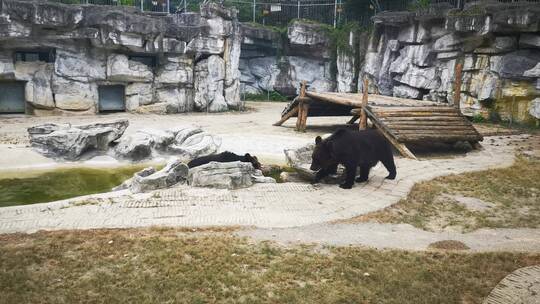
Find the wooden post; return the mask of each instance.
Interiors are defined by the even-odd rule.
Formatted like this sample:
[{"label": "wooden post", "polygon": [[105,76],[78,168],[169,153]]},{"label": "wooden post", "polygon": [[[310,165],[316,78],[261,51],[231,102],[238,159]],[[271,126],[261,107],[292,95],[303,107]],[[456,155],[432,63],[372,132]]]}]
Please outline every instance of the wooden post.
[{"label": "wooden post", "polygon": [[298,112],[296,125],[296,129],[297,131],[301,131],[304,129],[303,126],[304,115],[307,115],[303,112],[306,110],[305,104],[306,104],[305,100],[306,90],[306,81],[302,81],[300,91],[300,95],[298,107]]},{"label": "wooden post", "polygon": [[368,88],[369,82],[367,78],[368,77],[365,77],[363,83],[363,84],[362,107],[360,115],[360,119],[359,128],[361,130],[363,130],[367,128],[367,117],[365,109],[366,109],[368,102]]},{"label": "wooden post", "polygon": [[460,97],[461,93],[462,77],[462,70],[463,66],[462,63],[457,63],[455,67],[455,76],[454,97],[454,105],[456,109],[460,110]]},{"label": "wooden post", "polygon": [[299,110],[299,106],[297,106],[293,108],[293,109],[283,116],[282,117],[279,121],[273,124],[275,126],[281,126],[282,124],[293,116],[298,114]]}]

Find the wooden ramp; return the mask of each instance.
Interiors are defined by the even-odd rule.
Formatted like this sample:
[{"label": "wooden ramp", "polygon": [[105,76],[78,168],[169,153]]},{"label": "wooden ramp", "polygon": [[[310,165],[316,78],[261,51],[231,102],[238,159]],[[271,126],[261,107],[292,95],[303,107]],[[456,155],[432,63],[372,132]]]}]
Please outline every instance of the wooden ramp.
[{"label": "wooden ramp", "polygon": [[[428,142],[448,142],[467,141],[475,144],[483,139],[471,123],[461,113],[459,109],[444,104],[427,101],[400,98],[369,94],[337,93],[320,93],[305,91],[282,112],[282,119],[273,125],[282,125],[288,118],[297,117],[297,130],[305,131],[307,116],[336,116],[334,115],[325,115],[319,111],[312,115],[311,108],[317,109],[322,104],[338,106],[340,110],[335,111],[336,115],[344,109],[339,107],[348,107],[350,111],[348,116],[352,115],[351,123],[362,116],[364,111],[366,116],[398,150],[402,155],[411,158],[416,158],[407,148],[405,144]],[[359,125],[365,126],[365,121]]]}]

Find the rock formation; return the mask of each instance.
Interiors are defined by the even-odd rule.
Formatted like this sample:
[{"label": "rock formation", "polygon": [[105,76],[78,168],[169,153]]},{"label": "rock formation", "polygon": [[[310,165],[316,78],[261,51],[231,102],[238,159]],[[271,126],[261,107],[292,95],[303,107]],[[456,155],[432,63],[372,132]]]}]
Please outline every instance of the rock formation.
[{"label": "rock formation", "polygon": [[97,123],[85,125],[73,126],[66,124],[46,124],[28,128],[31,146],[40,153],[48,157],[66,160],[78,160],[83,154],[95,151],[105,153],[109,148],[112,142],[121,137],[130,123],[126,120],[119,120],[111,123]]},{"label": "rock formation", "polygon": [[276,181],[272,178],[268,177],[264,177],[261,171],[254,169],[251,163],[239,162],[229,162],[225,163],[211,162],[210,163],[190,169],[189,171],[188,182],[191,186],[200,187],[207,187],[233,189],[248,187],[255,183],[275,183]]},{"label": "rock formation", "polygon": [[200,128],[186,127],[179,127],[166,130],[146,129],[142,129],[121,138],[118,143],[115,149],[115,155],[119,158],[137,161],[152,157],[153,155],[166,154],[170,154],[174,155],[185,162],[197,157],[213,154],[217,152],[221,144],[221,139],[204,131]]},{"label": "rock formation", "polygon": [[375,27],[365,59],[363,74],[370,79],[370,92],[407,98],[431,100],[453,104],[455,73],[455,67],[458,62],[463,63],[462,85],[460,89],[460,99],[462,111],[467,115],[481,115],[485,117],[492,115],[499,115],[504,119],[526,122],[537,119],[534,115],[534,101],[540,94],[538,86],[540,54],[539,34],[540,7],[535,4],[510,5],[501,3],[484,3],[467,7],[462,11],[453,10],[443,6],[428,14],[416,14],[412,12],[385,12],[374,17]]},{"label": "rock formation", "polygon": [[145,113],[175,113],[193,111],[223,111],[243,108],[239,95],[239,77],[238,68],[241,38],[235,10],[225,8],[215,3],[207,3],[202,6],[200,14],[191,13],[179,15],[158,15],[140,12],[134,8],[123,6],[69,5],[53,2],[13,0],[4,0],[0,9],[0,82],[24,81],[24,102],[28,114],[72,113],[95,113],[100,111],[100,93],[105,85],[122,85],[124,95],[119,99],[126,111]]}]

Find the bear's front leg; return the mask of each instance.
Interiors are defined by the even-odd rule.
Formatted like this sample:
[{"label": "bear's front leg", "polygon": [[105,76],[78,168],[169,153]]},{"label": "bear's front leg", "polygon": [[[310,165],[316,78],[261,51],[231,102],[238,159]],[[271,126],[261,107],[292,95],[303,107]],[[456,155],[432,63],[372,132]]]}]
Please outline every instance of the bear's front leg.
[{"label": "bear's front leg", "polygon": [[345,165],[345,174],[346,174],[345,178],[345,182],[341,184],[340,185],[339,187],[343,189],[351,189],[354,183],[356,173],[357,165],[356,163],[352,164],[349,164]]},{"label": "bear's front leg", "polygon": [[323,168],[318,171],[317,172],[313,181],[313,183],[318,183],[324,178],[330,174],[330,171],[328,169],[324,168]]}]

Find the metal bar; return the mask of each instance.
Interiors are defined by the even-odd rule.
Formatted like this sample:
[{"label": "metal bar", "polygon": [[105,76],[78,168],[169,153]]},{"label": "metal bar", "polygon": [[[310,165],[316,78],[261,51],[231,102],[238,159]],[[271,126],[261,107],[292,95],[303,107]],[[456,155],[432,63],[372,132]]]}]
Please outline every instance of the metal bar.
[{"label": "metal bar", "polygon": [[255,24],[256,20],[256,0],[253,0],[253,12],[252,10],[253,17],[252,19],[254,20],[252,20]]}]

